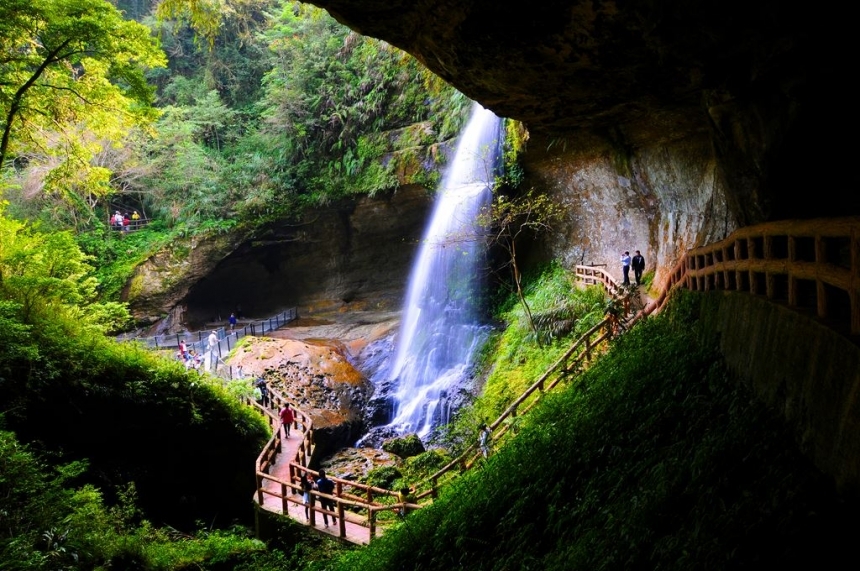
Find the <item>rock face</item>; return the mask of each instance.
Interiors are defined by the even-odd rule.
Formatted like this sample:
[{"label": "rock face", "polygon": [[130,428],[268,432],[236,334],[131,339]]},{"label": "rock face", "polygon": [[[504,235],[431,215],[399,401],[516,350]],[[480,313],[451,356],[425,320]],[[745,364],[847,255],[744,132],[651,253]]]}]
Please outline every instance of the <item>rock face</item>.
[{"label": "rock face", "polygon": [[[314,420],[317,453],[324,457],[344,447],[352,446],[364,432],[370,421],[368,407],[373,388],[367,377],[362,372],[362,357],[367,347],[377,341],[390,337],[398,322],[398,315],[394,313],[352,311],[338,314],[329,319],[314,319],[302,318],[264,338],[244,337],[241,345],[231,353],[227,364],[236,367],[241,366],[245,377],[251,379],[262,377]],[[386,464],[391,459],[373,452],[359,452],[354,453],[365,459],[374,459],[377,464]]]},{"label": "rock face", "polygon": [[193,328],[211,320],[225,319],[238,306],[246,316],[264,317],[285,308],[297,306],[301,315],[348,306],[380,310],[399,309],[413,257],[420,239],[432,200],[431,193],[419,186],[404,186],[386,196],[366,197],[333,205],[326,209],[318,209],[299,221],[283,223],[269,228],[266,235],[246,241],[222,261],[203,279],[194,284],[185,301],[188,308],[184,321]]},{"label": "rock face", "polygon": [[202,239],[196,237],[190,238],[186,241],[178,241],[160,252],[136,268],[135,273],[123,291],[123,299],[129,302],[130,310],[139,323],[146,324],[158,323],[152,334],[182,329],[184,306],[180,303],[188,293],[191,285],[202,279],[215,268],[220,260],[231,253],[242,240],[242,236],[234,234],[211,235]]},{"label": "rock face", "polygon": [[371,387],[366,378],[350,364],[342,348],[333,342],[309,342],[300,340],[247,337],[229,361],[230,365],[243,367],[244,374],[252,379],[259,377],[266,378],[269,384],[286,396],[314,420],[316,444],[320,454],[327,455],[342,447],[352,445],[361,435],[363,430],[362,409],[371,391]]}]

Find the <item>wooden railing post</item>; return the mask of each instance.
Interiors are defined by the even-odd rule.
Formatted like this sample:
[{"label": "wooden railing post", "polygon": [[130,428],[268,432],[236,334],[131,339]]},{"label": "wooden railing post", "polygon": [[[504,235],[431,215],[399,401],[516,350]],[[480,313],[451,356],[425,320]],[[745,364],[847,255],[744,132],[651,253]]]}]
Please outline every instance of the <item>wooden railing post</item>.
[{"label": "wooden railing post", "polygon": [[[825,282],[819,278],[816,281],[816,299],[817,313],[818,317],[823,318],[828,317],[828,305],[827,290],[825,286]],[[815,248],[815,260],[816,264],[821,265],[825,264],[827,260],[826,249],[826,242],[821,235],[816,235],[814,244]]]},{"label": "wooden railing post", "polygon": [[860,228],[854,228],[851,229],[850,244],[850,260],[851,258],[849,295],[851,318],[851,333],[856,335],[860,333]]},{"label": "wooden railing post", "polygon": [[309,498],[309,525],[314,528],[316,524],[315,500],[316,498],[312,491]]},{"label": "wooden railing post", "polygon": [[[765,272],[765,293],[768,299],[772,300],[775,296],[775,278],[772,272]],[[763,249],[762,256],[765,261],[770,261],[773,257],[773,238],[769,235],[765,235],[763,242]]]},{"label": "wooden railing post", "polygon": [[790,270],[796,260],[796,239],[792,236],[787,236],[788,252],[788,266],[789,270],[788,277],[788,305],[791,307],[797,307],[798,303],[797,279]]}]

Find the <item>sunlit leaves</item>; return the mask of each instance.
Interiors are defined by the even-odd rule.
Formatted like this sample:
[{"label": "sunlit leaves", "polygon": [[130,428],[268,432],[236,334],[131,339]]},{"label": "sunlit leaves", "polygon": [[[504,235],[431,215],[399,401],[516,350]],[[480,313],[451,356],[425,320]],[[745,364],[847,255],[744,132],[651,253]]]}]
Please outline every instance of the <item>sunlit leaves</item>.
[{"label": "sunlit leaves", "polygon": [[3,133],[0,145],[0,167],[11,157],[19,158],[19,167],[49,165],[54,174],[45,178],[47,192],[102,195],[108,190],[105,173],[81,174],[81,170],[87,170],[105,142],[117,145],[133,127],[147,125],[156,115],[151,105],[152,91],[144,79],[144,69],[165,64],[165,58],[147,28],[135,22],[125,20],[120,12],[105,0],[8,0],[0,4],[0,125]]},{"label": "sunlit leaves", "polygon": [[0,203],[0,299],[12,302],[20,309],[19,318],[24,323],[32,323],[48,316],[65,315],[85,326],[93,326],[107,330],[124,323],[128,318],[127,309],[115,304],[101,305],[95,303],[97,282],[91,277],[87,277],[91,269],[87,262],[87,258],[79,249],[70,232],[40,232],[25,224],[3,216],[3,209]]}]

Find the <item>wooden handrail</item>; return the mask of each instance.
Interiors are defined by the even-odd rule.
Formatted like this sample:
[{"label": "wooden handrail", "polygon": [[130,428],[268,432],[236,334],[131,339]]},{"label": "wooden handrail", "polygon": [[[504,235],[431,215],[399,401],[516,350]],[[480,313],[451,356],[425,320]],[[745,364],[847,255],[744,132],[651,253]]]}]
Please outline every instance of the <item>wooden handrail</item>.
[{"label": "wooden handrail", "polygon": [[[528,388],[490,425],[494,441],[507,434],[508,427],[503,425],[505,420],[531,410],[547,391],[551,390],[582,363],[591,359],[596,352],[603,350],[605,342],[613,335],[614,320],[606,318],[588,330],[537,380]],[[394,491],[329,476],[336,486],[336,494],[329,496],[315,491],[311,493],[310,522],[313,526],[316,512],[340,518],[339,536],[345,538],[344,507],[367,512],[364,517],[351,512],[349,520],[367,527],[369,541],[376,536],[378,529],[376,514],[381,511],[403,508],[418,509],[427,504],[382,503],[374,500],[376,496],[399,497]],[[267,473],[281,449],[280,431],[276,430],[257,460],[257,490],[256,499],[259,505],[264,506],[264,494],[282,498],[282,513],[288,514],[288,503],[303,504],[293,496],[300,487],[293,482],[305,472],[318,477],[318,472],[309,468],[310,453],[302,455],[302,450],[312,450],[312,420],[295,405],[291,404],[296,414],[296,427],[303,427],[303,440],[298,452],[289,464],[290,480],[284,481]],[[427,478],[428,489],[415,494],[416,501],[431,500],[437,496],[441,477],[447,474],[457,475],[474,464],[479,455],[478,445],[473,443],[456,458]],[[602,269],[577,265],[576,276],[587,284],[601,284],[612,297],[625,296],[628,290],[617,284],[612,277]],[[316,507],[314,498],[325,497],[335,502],[337,514]],[[271,399],[279,407],[288,402],[279,391],[269,388]],[[270,418],[270,426],[278,423],[274,412],[253,403]],[[344,487],[360,490],[367,499],[343,492]],[[275,482],[279,491],[266,490],[263,485],[265,481]],[[534,394],[535,399],[520,412],[520,408]],[[300,414],[303,421],[297,422]]]},{"label": "wooden handrail", "polygon": [[789,220],[770,222],[738,229],[724,240],[689,250],[667,277],[660,297],[646,309],[649,314],[662,308],[672,290],[681,287],[695,291],[723,290],[742,291],[765,296],[772,301],[784,301],[790,307],[798,308],[808,306],[822,319],[838,317],[832,308],[839,306],[840,296],[847,301],[848,321],[842,325],[853,335],[860,335],[860,216],[833,219]]},{"label": "wooden handrail", "polygon": [[[674,290],[681,287],[696,291],[723,289],[765,294],[772,301],[784,293],[789,306],[800,306],[799,281],[813,282],[818,317],[828,317],[834,290],[846,293],[850,304],[850,329],[852,334],[860,334],[860,216],[851,218],[772,222],[739,229],[724,240],[688,251],[667,275],[659,295],[627,321],[628,326],[645,317],[661,310]],[[505,420],[527,412],[548,392],[604,347],[613,334],[614,319],[607,318],[582,335],[548,370],[529,387],[489,426],[496,442],[510,430]],[[340,533],[343,538],[343,507],[367,511],[367,516],[360,520],[368,529],[370,541],[375,537],[377,529],[376,514],[381,511],[401,508],[418,509],[426,504],[387,504],[374,501],[374,496],[396,497],[396,492],[333,477],[337,487],[337,494],[325,497],[334,500],[341,523]],[[437,495],[441,479],[448,474],[456,475],[471,467],[479,456],[478,445],[473,442],[457,457],[426,479],[429,488],[415,495],[417,500],[431,499]],[[283,496],[283,490],[296,489],[298,485],[278,479],[265,473],[280,449],[280,435],[278,430],[257,459],[258,497],[261,505],[263,493],[279,495],[261,488],[264,480],[276,481],[281,487],[285,514],[287,502],[300,503],[293,498]],[[624,298],[630,290],[620,285],[604,269],[586,266],[575,266],[576,278],[587,284],[599,284],[614,298]],[[319,474],[306,466],[311,454],[297,454],[290,464],[291,481],[299,470]],[[301,425],[305,428],[302,449],[312,450],[312,422],[302,411]],[[361,491],[368,499],[342,492],[344,485]],[[324,496],[315,491],[311,498]],[[325,511],[314,507],[312,513]],[[286,402],[278,392],[276,397]]]}]

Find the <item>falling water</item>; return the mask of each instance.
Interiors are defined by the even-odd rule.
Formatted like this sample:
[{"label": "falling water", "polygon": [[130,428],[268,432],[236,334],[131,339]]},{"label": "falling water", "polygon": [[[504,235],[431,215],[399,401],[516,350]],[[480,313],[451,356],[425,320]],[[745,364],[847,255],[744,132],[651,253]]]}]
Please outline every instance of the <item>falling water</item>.
[{"label": "falling water", "polygon": [[430,222],[411,273],[395,355],[389,378],[397,388],[394,394],[395,416],[389,426],[401,434],[414,432],[423,438],[435,427],[448,421],[450,396],[466,379],[475,353],[485,338],[485,328],[479,324],[479,301],[485,248],[479,216],[491,201],[491,187],[498,163],[501,120],[491,112],[474,103],[471,117],[461,136],[452,162],[447,168]]}]

